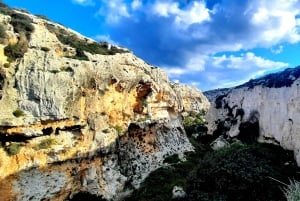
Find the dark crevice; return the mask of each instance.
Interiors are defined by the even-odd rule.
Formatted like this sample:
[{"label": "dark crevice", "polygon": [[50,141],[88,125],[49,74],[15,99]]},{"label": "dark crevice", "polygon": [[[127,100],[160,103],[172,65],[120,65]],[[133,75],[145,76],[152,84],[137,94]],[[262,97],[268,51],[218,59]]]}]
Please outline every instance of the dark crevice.
[{"label": "dark crevice", "polygon": [[53,133],[53,128],[51,127],[46,128],[42,129],[43,135],[49,135]]},{"label": "dark crevice", "polygon": [[59,131],[79,131],[85,126],[79,125],[74,125],[72,126],[66,126],[62,128],[56,128],[55,133],[57,136],[59,133]]},{"label": "dark crevice", "polygon": [[0,141],[2,145],[5,145],[6,142],[26,142],[34,138],[35,137],[30,137],[22,135],[10,135],[2,133],[0,133]]}]

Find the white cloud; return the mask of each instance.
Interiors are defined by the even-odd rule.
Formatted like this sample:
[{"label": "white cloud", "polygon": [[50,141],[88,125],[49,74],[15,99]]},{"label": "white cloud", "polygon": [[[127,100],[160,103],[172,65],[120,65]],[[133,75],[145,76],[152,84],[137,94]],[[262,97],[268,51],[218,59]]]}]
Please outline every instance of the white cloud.
[{"label": "white cloud", "polygon": [[182,28],[185,29],[189,27],[190,25],[195,24],[201,24],[202,22],[209,21],[210,19],[210,13],[209,9],[207,9],[204,1],[195,1],[190,4],[187,6],[181,9],[178,2],[165,2],[157,1],[152,5],[153,14],[163,17],[173,17],[174,19],[174,23],[176,24],[178,28]]},{"label": "white cloud", "polygon": [[131,16],[128,10],[128,6],[125,1],[121,0],[102,0],[102,6],[97,14],[100,15],[105,16],[106,18],[106,22],[109,23],[118,23],[120,19],[124,18],[128,18]]},{"label": "white cloud", "polygon": [[213,57],[211,63],[213,67],[217,67],[218,68],[221,66],[227,68],[245,70],[251,68],[278,68],[287,67],[288,65],[287,63],[274,61],[263,58],[259,56],[256,56],[254,53],[250,52],[245,53],[247,54],[243,54],[240,56],[236,56],[232,55],[228,56],[223,55],[218,57]]},{"label": "white cloud", "polygon": [[73,3],[79,4],[85,6],[89,6],[94,5],[96,4],[92,1],[94,0],[72,0]]},{"label": "white cloud", "polygon": [[[271,70],[287,67],[287,63],[272,60],[255,54],[255,48],[265,48],[275,54],[280,54],[287,45],[300,42],[300,0],[252,0],[242,1],[238,0],[224,1],[210,1],[218,3],[208,9],[204,0],[183,1],[169,0],[101,0],[102,4],[101,15],[106,18],[107,32],[121,44],[127,46],[148,62],[158,66],[168,66],[164,68],[173,79],[189,79],[194,82],[201,79],[206,80],[208,86],[212,82],[215,86],[225,84],[239,83],[255,75]],[[201,86],[206,85],[205,81],[200,80]],[[240,55],[241,50],[246,53]],[[290,48],[285,48],[286,52]]]},{"label": "white cloud", "polygon": [[136,10],[142,7],[142,2],[139,0],[133,0],[131,4],[131,6],[132,10]]},{"label": "white cloud", "polygon": [[252,12],[252,15],[250,21],[254,29],[258,30],[258,34],[256,38],[254,38],[254,42],[258,43],[262,42],[266,46],[271,46],[279,43],[283,41],[291,43],[295,43],[300,41],[299,27],[299,23],[295,16],[299,14],[300,11],[299,2],[294,0],[274,0],[272,1],[254,1],[250,8],[246,12]]},{"label": "white cloud", "polygon": [[96,41],[103,42],[107,42],[111,44],[118,45],[117,42],[113,41],[110,36],[111,35],[98,35],[94,37],[93,37]]},{"label": "white cloud", "polygon": [[201,57],[196,55],[190,59],[189,60],[186,65],[185,67],[190,71],[199,72],[204,70],[205,69],[205,65],[206,61],[204,60],[207,59],[203,56],[201,56]]},{"label": "white cloud", "polygon": [[169,76],[174,77],[180,77],[180,76],[188,73],[189,71],[187,69],[176,67],[164,67],[163,69],[167,72]]},{"label": "white cloud", "polygon": [[280,46],[271,48],[271,52],[275,54],[279,54],[282,53],[284,48],[283,45],[278,45]]}]

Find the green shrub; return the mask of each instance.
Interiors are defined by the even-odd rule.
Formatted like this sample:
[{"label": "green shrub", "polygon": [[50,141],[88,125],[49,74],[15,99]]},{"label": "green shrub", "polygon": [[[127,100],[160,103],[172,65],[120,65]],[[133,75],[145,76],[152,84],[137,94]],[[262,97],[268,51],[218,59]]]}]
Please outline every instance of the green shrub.
[{"label": "green shrub", "polygon": [[123,130],[122,127],[118,126],[116,126],[113,128],[117,131],[118,135],[122,135],[123,134]]},{"label": "green shrub", "polygon": [[39,149],[47,149],[51,147],[52,145],[56,144],[56,143],[55,139],[51,138],[48,138],[43,140],[39,143],[38,148]]},{"label": "green shrub", "polygon": [[299,201],[300,199],[300,182],[296,181],[291,181],[289,185],[288,186],[284,188],[284,193],[287,200],[288,201]]},{"label": "green shrub", "polygon": [[183,178],[188,176],[188,171],[179,171],[175,168],[171,167],[162,167],[151,173],[149,175],[143,182],[138,190],[134,191],[131,197],[127,198],[126,201],[167,201],[172,200],[172,190],[174,186],[185,186],[185,178]]},{"label": "green shrub", "polygon": [[171,192],[174,186],[182,186],[188,196],[177,200],[186,201],[184,200],[193,201],[249,201],[284,201],[286,199],[282,190],[283,183],[288,183],[289,178],[299,178],[298,172],[299,170],[293,158],[293,153],[285,151],[278,146],[267,144],[255,144],[249,145],[235,144],[217,151],[213,151],[206,146],[199,144],[195,152],[188,153],[186,157],[188,161],[173,164],[158,169],[150,174],[142,183],[139,189],[134,191],[131,197],[127,198],[128,201],[146,201],[171,200],[172,193]]},{"label": "green shrub", "polygon": [[4,63],[3,66],[5,68],[9,68],[10,67],[10,63]]},{"label": "green shrub", "polygon": [[25,115],[23,111],[19,109],[18,109],[14,111],[13,114],[15,117],[20,117]]},{"label": "green shrub", "polygon": [[108,43],[104,43],[90,42],[86,39],[81,39],[79,38],[75,35],[67,32],[63,29],[57,28],[51,24],[47,24],[47,26],[48,30],[56,34],[57,37],[60,42],[66,45],[68,45],[76,49],[76,56],[75,56],[71,58],[83,60],[88,60],[88,59],[85,54],[84,56],[84,51],[88,52],[92,54],[113,55],[117,53],[124,53],[129,52],[129,51],[112,46],[109,50],[108,47]]},{"label": "green shrub", "polygon": [[6,38],[6,34],[4,26],[1,24],[0,25],[0,37],[1,39]]},{"label": "green shrub", "polygon": [[4,49],[4,54],[8,57],[8,61],[11,62],[12,62],[19,58],[22,58],[26,52],[28,48],[28,46],[27,42],[23,41],[19,41],[18,43],[14,44],[7,45]]},{"label": "green shrub", "polygon": [[6,152],[10,155],[10,156],[15,155],[19,153],[22,145],[18,143],[11,143],[10,145],[5,147]]},{"label": "green shrub", "polygon": [[35,16],[45,20],[50,21],[47,16],[39,14],[36,14]]},{"label": "green shrub", "polygon": [[132,195],[125,200],[128,201],[158,201],[162,200],[163,201],[172,200],[172,190],[174,186],[181,186],[185,189],[188,181],[187,179],[189,175],[194,169],[199,161],[206,153],[212,151],[209,147],[205,145],[199,145],[196,152],[185,153],[187,160],[183,162],[177,163],[177,159],[179,160],[177,153],[168,157],[164,160],[170,160],[171,164],[166,167],[162,167],[150,173],[148,177],[143,181],[139,189],[135,190]]},{"label": "green shrub", "polygon": [[167,163],[172,164],[180,162],[180,160],[178,154],[174,154],[170,156],[169,156],[164,159],[163,163]]},{"label": "green shrub", "polygon": [[0,2],[0,13],[4,14],[5,15],[11,15],[14,11],[7,6],[7,5],[2,2]]},{"label": "green shrub", "polygon": [[183,125],[186,132],[188,136],[190,136],[195,133],[202,134],[206,134],[207,129],[205,123],[206,123],[203,118],[205,112],[201,112],[199,113],[190,113],[188,116],[184,117],[183,121]]},{"label": "green shrub", "polygon": [[18,13],[14,13],[10,15],[11,17],[11,24],[13,25],[14,29],[14,31],[20,34],[23,33],[25,33],[27,39],[29,40],[32,32],[34,31],[34,26],[30,23],[32,23],[32,21],[28,16]]},{"label": "green shrub", "polygon": [[297,166],[295,164],[285,165],[287,161],[293,160],[293,154],[286,152],[278,146],[263,144],[246,145],[238,144],[233,144],[230,146],[207,154],[203,159],[199,161],[198,165],[189,178],[187,189],[188,200],[214,200],[218,198],[222,200],[234,200],[238,201],[251,200],[285,200],[283,192],[279,189],[283,186],[279,181],[286,182],[290,178],[296,175]]}]

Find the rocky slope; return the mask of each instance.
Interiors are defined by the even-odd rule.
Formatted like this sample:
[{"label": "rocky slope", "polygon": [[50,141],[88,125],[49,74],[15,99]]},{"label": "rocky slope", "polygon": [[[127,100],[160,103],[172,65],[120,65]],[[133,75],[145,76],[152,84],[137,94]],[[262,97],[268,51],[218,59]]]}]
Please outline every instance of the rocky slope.
[{"label": "rocky slope", "polygon": [[105,43],[100,44],[60,25],[27,13],[11,10],[1,3],[0,8],[0,62],[1,66],[0,79],[0,139],[1,143],[0,154],[0,201],[48,200],[57,201],[72,197],[75,193],[83,191],[98,195],[108,200],[118,200],[132,189],[138,187],[141,181],[153,170],[160,166],[164,158],[175,153],[182,153],[193,149],[186,136],[182,123],[182,115],[201,112],[208,109],[209,103],[200,91],[190,87],[170,83],[165,72],[146,63],[127,50]]},{"label": "rocky slope", "polygon": [[205,92],[213,102],[206,116],[208,123],[208,134],[222,135],[228,139],[237,138],[245,142],[249,142],[257,140],[264,142],[269,142],[277,144],[288,150],[293,150],[298,166],[300,163],[300,114],[300,99],[299,101],[300,90],[299,86],[300,82],[300,67],[287,69],[282,72],[271,74],[261,78],[250,81],[240,86],[234,88],[223,90],[217,90],[210,92]]}]

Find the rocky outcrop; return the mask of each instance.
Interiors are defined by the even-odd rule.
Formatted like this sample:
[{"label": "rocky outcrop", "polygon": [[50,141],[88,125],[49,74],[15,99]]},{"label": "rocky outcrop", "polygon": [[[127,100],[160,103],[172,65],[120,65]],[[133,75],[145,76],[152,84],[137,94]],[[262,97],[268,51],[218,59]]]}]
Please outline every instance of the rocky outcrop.
[{"label": "rocky outcrop", "polygon": [[[118,200],[132,189],[138,187],[140,182],[153,170],[160,167],[164,158],[175,153],[181,153],[194,150],[187,138],[182,125],[182,113],[199,112],[208,109],[209,103],[200,91],[190,87],[179,85],[174,86],[169,81],[165,72],[146,63],[127,50],[112,45],[103,46],[105,54],[95,53],[94,48],[99,48],[99,44],[62,26],[20,11],[13,11],[17,16],[30,22],[34,29],[25,39],[11,24],[13,15],[0,14],[0,23],[6,32],[5,41],[0,47],[0,52],[7,52],[6,46],[14,47],[21,41],[26,44],[26,49],[13,57],[0,53],[1,73],[0,71],[0,89],[1,93],[0,104],[0,139],[1,143],[0,154],[0,201],[50,200],[55,201],[63,200],[81,191],[101,196],[108,200]],[[92,45],[93,51],[88,51]],[[78,41],[73,45],[72,40]],[[9,51],[16,51],[12,47]],[[109,47],[110,51],[104,49]]]},{"label": "rocky outcrop", "polygon": [[[208,134],[223,135],[230,138],[236,137],[246,143],[258,140],[264,142],[270,142],[278,144],[286,149],[293,150],[298,164],[300,164],[300,126],[300,106],[299,97],[300,93],[299,89],[300,79],[300,67],[287,69],[282,72],[271,74],[256,80],[252,80],[240,86],[227,90],[215,97],[209,110],[206,116],[208,123]],[[218,94],[216,91],[209,94]]]}]

